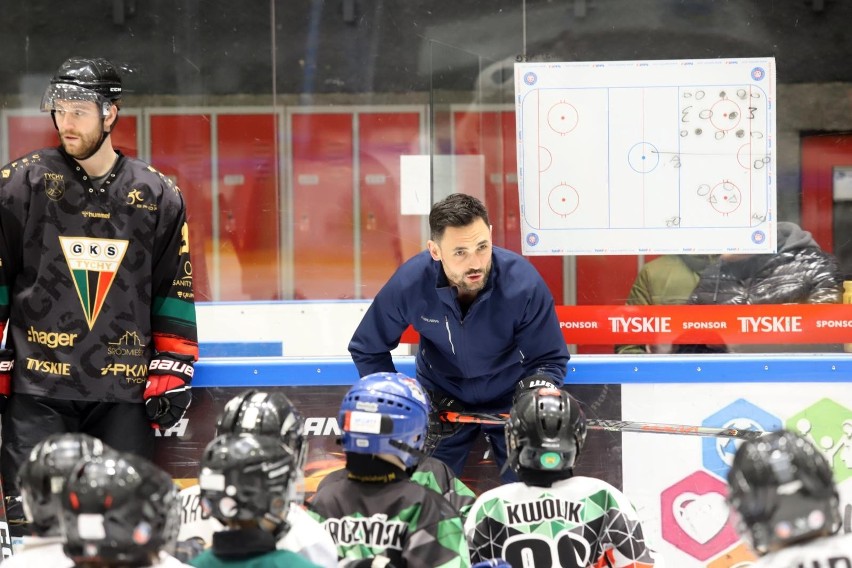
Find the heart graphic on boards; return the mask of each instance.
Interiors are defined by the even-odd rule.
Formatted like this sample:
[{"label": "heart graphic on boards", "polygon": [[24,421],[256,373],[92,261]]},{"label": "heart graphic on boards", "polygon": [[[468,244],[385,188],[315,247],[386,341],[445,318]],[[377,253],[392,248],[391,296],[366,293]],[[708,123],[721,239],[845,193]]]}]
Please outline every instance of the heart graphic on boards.
[{"label": "heart graphic on boards", "polygon": [[724,496],[716,492],[711,492],[701,495],[690,492],[686,492],[677,496],[672,503],[672,508],[675,520],[679,527],[691,538],[700,544],[704,544],[720,533],[725,526],[729,516],[729,509]]}]

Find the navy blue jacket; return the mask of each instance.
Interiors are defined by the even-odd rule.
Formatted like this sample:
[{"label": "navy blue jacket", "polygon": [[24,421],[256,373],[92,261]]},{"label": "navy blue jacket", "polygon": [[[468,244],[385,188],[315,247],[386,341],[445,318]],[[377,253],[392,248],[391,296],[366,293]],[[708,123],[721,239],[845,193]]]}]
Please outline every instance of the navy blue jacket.
[{"label": "navy blue jacket", "polygon": [[536,269],[521,255],[493,246],[492,270],[485,287],[476,298],[463,318],[456,290],[449,284],[440,262],[432,259],[427,249],[402,265],[379,292],[355,332],[348,348],[361,376],[377,372],[395,372],[390,351],[398,346],[402,332],[411,324],[421,335],[416,359],[417,377],[426,388],[443,391],[463,403],[468,410],[489,411],[504,411],[509,408],[514,388],[520,379],[536,373],[545,373],[560,385],[564,382],[569,354],[557,319],[553,297]]}]

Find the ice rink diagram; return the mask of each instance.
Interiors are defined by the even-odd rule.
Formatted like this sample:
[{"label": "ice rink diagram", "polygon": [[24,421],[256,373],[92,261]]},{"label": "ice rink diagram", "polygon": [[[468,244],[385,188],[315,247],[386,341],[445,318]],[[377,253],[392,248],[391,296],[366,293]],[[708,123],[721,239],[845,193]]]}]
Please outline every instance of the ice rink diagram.
[{"label": "ice rink diagram", "polygon": [[774,59],[581,63],[523,63],[515,65],[519,183],[525,254],[628,254],[688,252],[771,252],[775,250],[774,123]]}]

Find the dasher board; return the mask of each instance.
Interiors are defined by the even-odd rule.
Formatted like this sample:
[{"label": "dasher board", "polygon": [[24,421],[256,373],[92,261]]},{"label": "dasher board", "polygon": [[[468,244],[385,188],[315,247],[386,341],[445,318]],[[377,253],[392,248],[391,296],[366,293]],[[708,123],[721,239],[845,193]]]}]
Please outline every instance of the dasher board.
[{"label": "dasher board", "polygon": [[763,253],[776,252],[775,105],[776,79],[774,58],[738,59],[540,63],[515,64],[515,93],[519,189],[524,255],[573,255],[711,253]]}]

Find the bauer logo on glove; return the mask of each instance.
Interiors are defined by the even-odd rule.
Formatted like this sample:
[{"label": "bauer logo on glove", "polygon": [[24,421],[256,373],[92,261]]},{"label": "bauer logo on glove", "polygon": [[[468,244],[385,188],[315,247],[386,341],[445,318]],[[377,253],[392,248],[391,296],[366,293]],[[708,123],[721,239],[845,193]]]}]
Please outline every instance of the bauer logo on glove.
[{"label": "bauer logo on glove", "polygon": [[152,423],[152,427],[164,430],[169,428],[179,421],[191,402],[191,388],[190,383],[194,373],[192,356],[173,353],[163,352],[156,355],[149,365],[149,376],[143,396],[147,416]]}]

